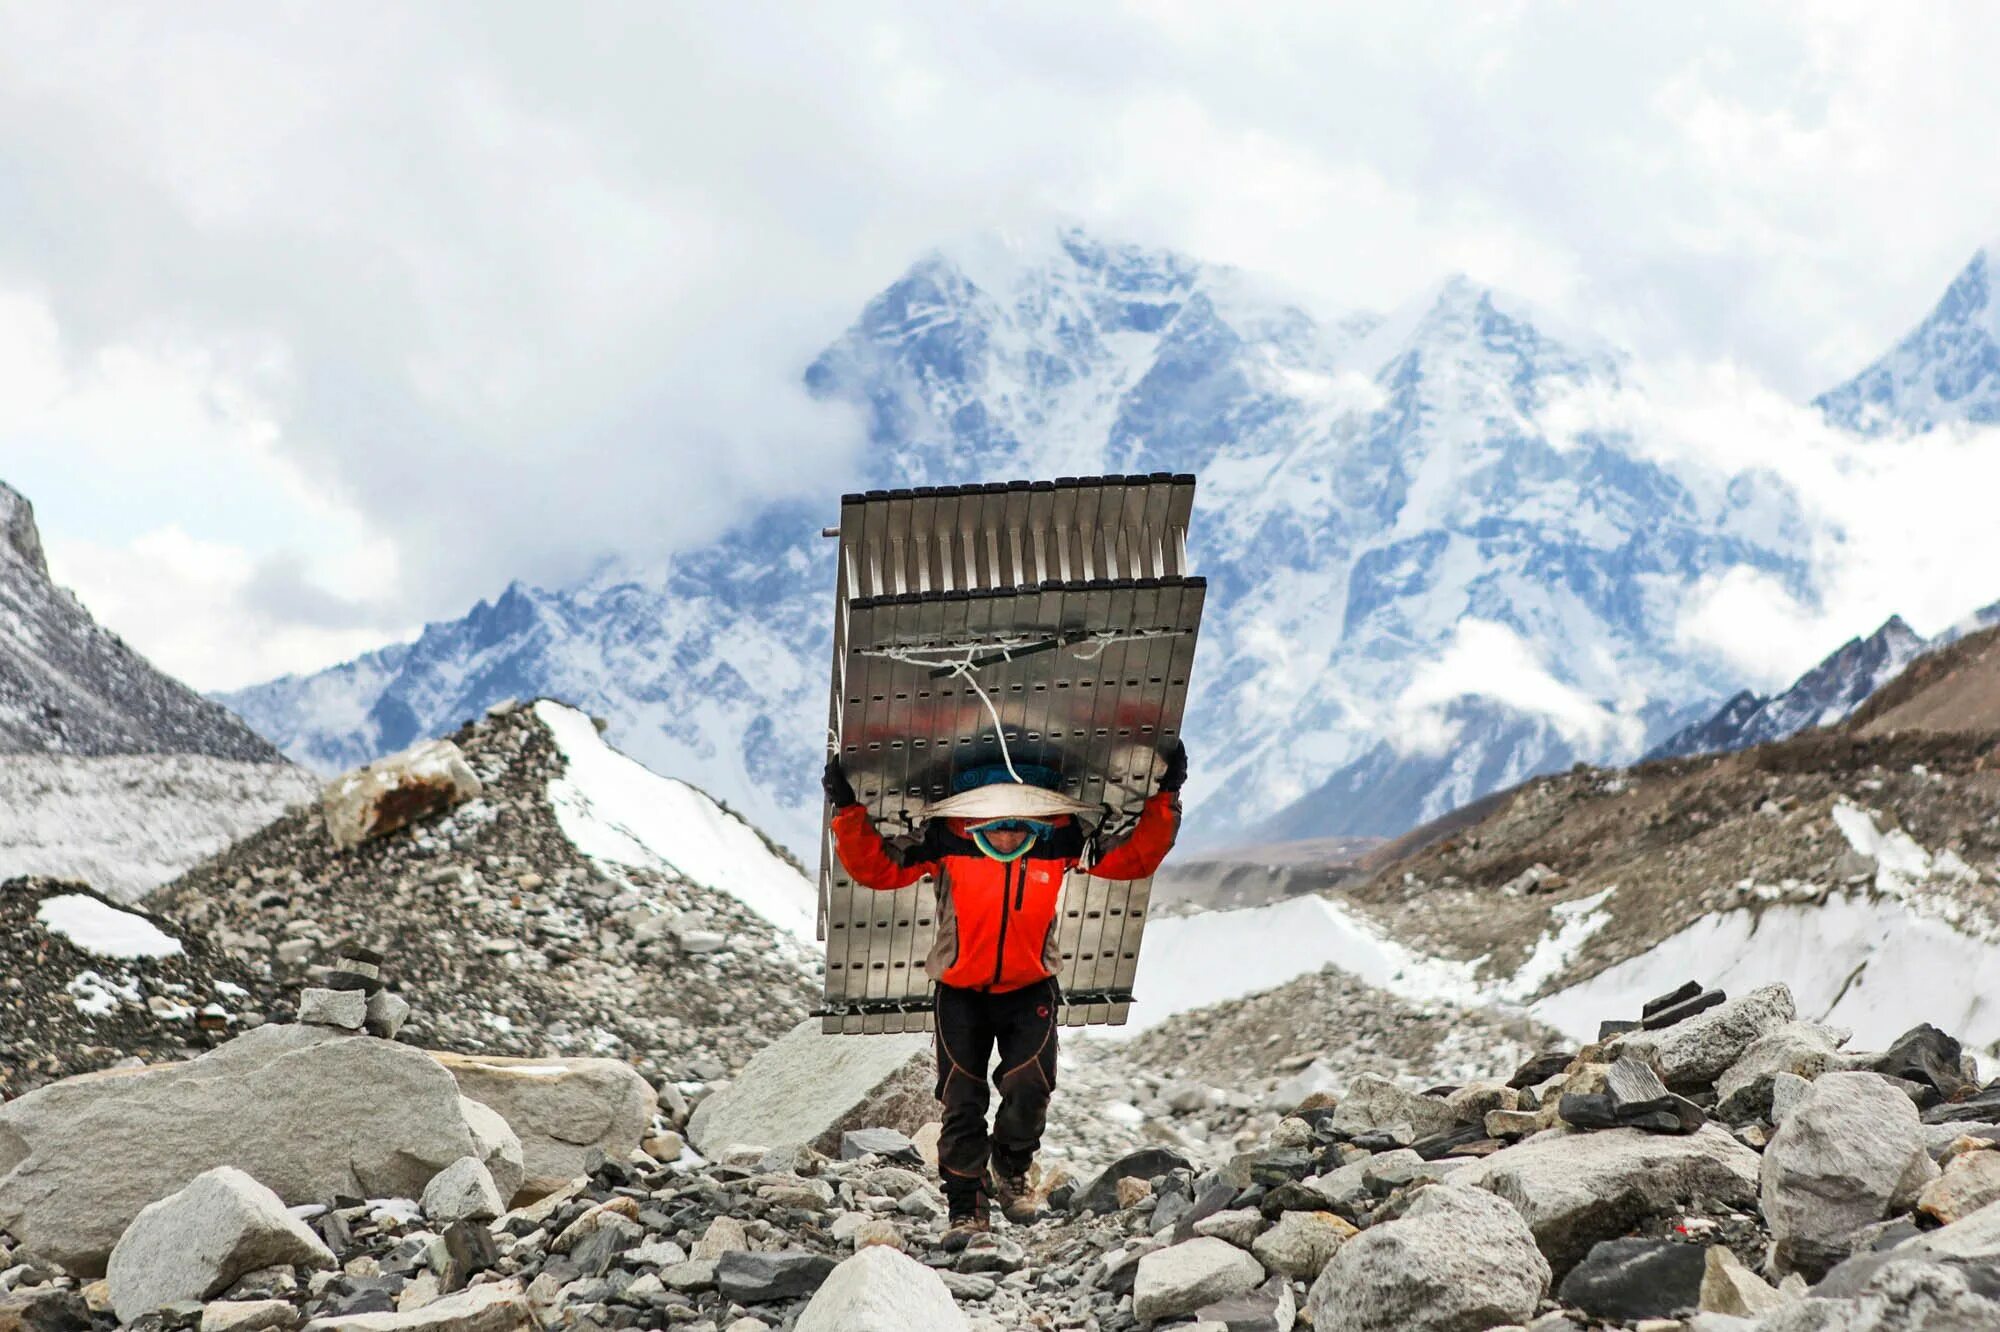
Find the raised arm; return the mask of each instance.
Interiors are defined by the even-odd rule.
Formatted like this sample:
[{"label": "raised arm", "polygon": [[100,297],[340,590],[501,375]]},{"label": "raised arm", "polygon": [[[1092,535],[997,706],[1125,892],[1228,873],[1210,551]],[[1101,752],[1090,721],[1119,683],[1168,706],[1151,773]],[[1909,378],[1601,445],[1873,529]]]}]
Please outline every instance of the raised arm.
[{"label": "raised arm", "polygon": [[837,756],[829,759],[822,783],[829,799],[837,807],[831,821],[836,854],[853,881],[867,888],[886,891],[907,887],[934,870],[929,860],[904,857],[889,846],[873,824],[866,807],[857,801]]},{"label": "raised arm", "polygon": [[1181,812],[1179,793],[1186,776],[1187,760],[1184,746],[1177,744],[1167,758],[1167,768],[1154,795],[1147,800],[1131,833],[1117,845],[1102,854],[1085,872],[1105,879],[1126,880],[1144,878],[1155,872],[1175,843],[1179,829]]}]

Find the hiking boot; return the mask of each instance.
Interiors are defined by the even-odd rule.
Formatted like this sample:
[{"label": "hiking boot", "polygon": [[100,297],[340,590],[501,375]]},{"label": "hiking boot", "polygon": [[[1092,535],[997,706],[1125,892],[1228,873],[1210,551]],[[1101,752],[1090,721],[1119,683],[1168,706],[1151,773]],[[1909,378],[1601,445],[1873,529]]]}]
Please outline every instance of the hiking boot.
[{"label": "hiking boot", "polygon": [[990,1169],[987,1185],[993,1199],[999,1204],[1002,1214],[1011,1224],[1029,1225],[1041,1216],[1041,1208],[1029,1185],[1025,1171],[1007,1171],[996,1165]]},{"label": "hiking boot", "polygon": [[949,1198],[948,1226],[940,1241],[940,1248],[948,1252],[956,1252],[965,1248],[975,1236],[988,1233],[991,1228],[986,1195],[982,1189],[969,1195],[956,1195]]}]

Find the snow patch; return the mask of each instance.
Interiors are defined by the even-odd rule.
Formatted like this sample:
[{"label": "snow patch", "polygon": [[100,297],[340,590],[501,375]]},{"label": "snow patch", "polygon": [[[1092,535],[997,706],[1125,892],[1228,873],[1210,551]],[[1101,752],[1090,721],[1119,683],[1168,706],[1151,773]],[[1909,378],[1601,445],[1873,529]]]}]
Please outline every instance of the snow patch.
[{"label": "snow patch", "polygon": [[732,896],[765,920],[802,938],[812,938],[816,924],[816,893],[804,874],[773,851],[755,829],[693,786],[660,775],[608,746],[583,712],[544,700],[535,705],[535,715],[551,731],[566,760],[564,774],[550,782],[549,798],[562,831],[584,856],[618,866],[658,870]]},{"label": "snow patch", "polygon": [[1854,850],[1875,860],[1877,864],[1875,885],[1878,891],[1894,896],[1906,896],[1914,885],[1922,883],[1932,875],[1932,857],[1905,832],[1899,829],[1883,834],[1870,812],[1842,799],[1833,805],[1832,814],[1834,822]]},{"label": "snow patch", "polygon": [[176,956],[183,951],[181,943],[140,915],[115,908],[95,898],[80,894],[63,894],[43,898],[36,908],[37,919],[45,928],[83,950],[97,956],[124,960]]},{"label": "snow patch", "polygon": [[2000,1050],[2000,997],[1990,979],[2000,973],[2000,943],[1975,938],[1899,898],[1860,893],[1834,896],[1824,903],[1786,903],[1710,914],[1642,954],[1530,1006],[1533,1015],[1577,1039],[1594,1039],[1599,1018],[1636,1012],[1644,1002],[1695,975],[1734,994],[1779,981],[1791,987],[1801,1016],[1853,1029],[1856,1048],[1882,1048],[1917,1023],[1931,1021],[1973,1047]]}]

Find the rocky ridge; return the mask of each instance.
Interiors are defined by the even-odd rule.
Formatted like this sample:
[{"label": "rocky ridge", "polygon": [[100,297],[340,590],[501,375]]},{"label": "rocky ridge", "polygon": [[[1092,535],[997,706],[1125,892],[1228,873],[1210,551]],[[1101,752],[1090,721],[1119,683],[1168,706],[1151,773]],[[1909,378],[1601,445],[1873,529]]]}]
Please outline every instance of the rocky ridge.
[{"label": "rocky ridge", "polygon": [[122,640],[96,623],[75,596],[51,583],[30,503],[18,493],[0,482],[0,753],[47,753],[77,755],[198,754],[222,759],[278,764],[284,756],[230,712],[159,672]]},{"label": "rocky ridge", "polygon": [[148,909],[188,932],[202,933],[250,976],[248,984],[270,1017],[289,1016],[293,991],[334,965],[343,946],[358,945],[382,955],[382,972],[415,1009],[410,1037],[440,1050],[517,1056],[608,1055],[632,1061],[653,1080],[701,1082],[719,1078],[803,1017],[817,986],[810,949],[727,892],[692,880],[665,863],[625,864],[585,855],[565,831],[550,788],[568,768],[565,754],[534,708],[509,705],[461,728],[453,737],[483,791],[444,815],[340,851],[317,808],[287,815],[147,898]]}]

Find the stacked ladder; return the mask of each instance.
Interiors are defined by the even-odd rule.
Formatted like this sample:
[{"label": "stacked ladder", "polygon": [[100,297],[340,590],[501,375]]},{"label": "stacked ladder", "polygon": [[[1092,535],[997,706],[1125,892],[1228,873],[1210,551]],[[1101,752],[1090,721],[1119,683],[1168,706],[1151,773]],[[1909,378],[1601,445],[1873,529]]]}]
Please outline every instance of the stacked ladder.
[{"label": "stacked ladder", "polygon": [[[1196,486],[1192,475],[1154,474],[868,492],[843,497],[829,732],[859,797],[886,838],[918,838],[923,806],[950,795],[958,771],[1010,761],[1055,769],[1070,797],[1103,808],[1102,839],[1107,846],[1132,826],[1179,734],[1204,597],[1204,580],[1187,575],[1186,539]],[[866,889],[848,879],[832,847],[829,806],[823,819],[818,931],[827,948],[823,1030],[864,1035],[929,1029],[932,984],[923,967],[936,933],[935,885],[928,879],[894,893]],[[1114,882],[1076,873],[1067,880],[1057,916],[1067,1025],[1122,1024],[1128,1017],[1151,881]]]}]

